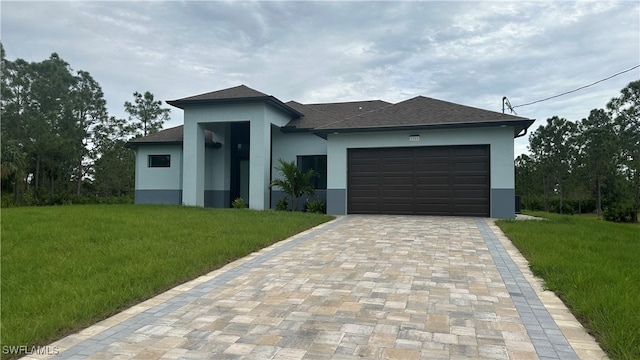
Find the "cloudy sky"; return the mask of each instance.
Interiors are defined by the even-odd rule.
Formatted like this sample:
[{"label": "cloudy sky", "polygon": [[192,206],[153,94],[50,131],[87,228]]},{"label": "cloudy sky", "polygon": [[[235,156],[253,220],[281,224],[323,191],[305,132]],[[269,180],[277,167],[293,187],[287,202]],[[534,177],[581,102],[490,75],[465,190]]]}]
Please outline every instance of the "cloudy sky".
[{"label": "cloudy sky", "polygon": [[[640,1],[593,2],[545,1],[523,2],[490,1],[476,2],[378,2],[296,2],[174,1],[104,2],[96,1],[58,2],[4,1],[0,3],[2,43],[10,60],[42,61],[55,51],[75,69],[88,71],[102,86],[111,115],[126,117],[122,103],[131,99],[134,91],[151,91],[159,99],[170,100],[243,84],[286,101],[293,100],[305,103],[379,99],[396,102],[420,95],[500,112],[504,95],[516,106],[572,90],[640,64]],[[575,93],[533,105],[515,108],[518,115],[537,120],[531,131],[555,114],[575,121],[586,117],[591,109],[602,108],[630,82],[640,79],[640,67],[629,72]],[[172,109],[172,120],[165,127],[183,124],[182,110]],[[527,138],[518,138],[516,142],[516,155],[526,151]]]}]

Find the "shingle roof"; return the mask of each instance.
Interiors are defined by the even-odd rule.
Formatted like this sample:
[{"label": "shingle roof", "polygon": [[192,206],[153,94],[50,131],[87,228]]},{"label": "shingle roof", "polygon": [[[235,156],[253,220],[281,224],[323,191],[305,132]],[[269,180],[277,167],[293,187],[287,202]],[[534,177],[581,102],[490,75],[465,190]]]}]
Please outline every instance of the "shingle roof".
[{"label": "shingle roof", "polygon": [[381,127],[411,127],[427,125],[463,124],[530,120],[525,118],[467,106],[421,96],[418,96],[402,102],[352,116],[333,122],[328,122],[314,129],[319,130],[366,129]]},{"label": "shingle roof", "polygon": [[[250,88],[243,85],[166,102],[171,105],[184,109],[184,107],[212,104],[245,103],[264,102],[275,107],[291,116],[291,121],[281,130],[286,131],[307,131],[315,133],[323,137],[332,132],[365,131],[458,127],[496,126],[503,125],[514,127],[514,137],[530,126],[534,120],[420,96],[394,104],[380,100],[310,104],[304,104],[294,101],[284,103],[274,97]],[[146,137],[132,140],[128,143],[133,147],[139,144],[168,143],[182,144],[183,132],[182,125]],[[212,144],[211,133],[207,131],[207,141]]]},{"label": "shingle roof", "polygon": [[361,101],[338,103],[310,104],[303,104],[293,101],[285,103],[303,114],[301,118],[295,119],[288,123],[284,130],[290,130],[311,129],[320,127],[329,123],[337,122],[346,118],[381,108],[393,104],[380,100],[371,100],[367,101]]},{"label": "shingle roof", "polygon": [[175,100],[171,100],[165,101],[170,105],[183,109],[189,106],[193,106],[213,104],[246,103],[250,103],[261,102],[266,103],[287,114],[293,119],[300,117],[302,114],[285,104],[274,96],[268,95],[243,85],[240,85],[235,87],[202,94]]},{"label": "shingle roof", "polygon": [[230,88],[206,93],[188,97],[173,101],[183,101],[216,100],[246,98],[262,98],[270,96],[268,95],[248,87],[244,85],[240,85],[235,87]]}]

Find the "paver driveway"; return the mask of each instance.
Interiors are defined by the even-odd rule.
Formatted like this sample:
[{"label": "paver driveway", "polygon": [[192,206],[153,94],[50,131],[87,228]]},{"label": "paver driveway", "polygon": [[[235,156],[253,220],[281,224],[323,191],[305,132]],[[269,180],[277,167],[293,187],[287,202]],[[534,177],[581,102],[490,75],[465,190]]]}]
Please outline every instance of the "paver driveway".
[{"label": "paver driveway", "polygon": [[60,351],[56,358],[233,359],[351,359],[356,358],[411,359],[559,359],[599,358],[605,355],[558,300],[550,294],[543,295],[544,306],[529,281],[530,275],[512,260],[514,254],[498,229],[488,219],[396,216],[347,216],[305,232],[174,289],[51,345]]}]

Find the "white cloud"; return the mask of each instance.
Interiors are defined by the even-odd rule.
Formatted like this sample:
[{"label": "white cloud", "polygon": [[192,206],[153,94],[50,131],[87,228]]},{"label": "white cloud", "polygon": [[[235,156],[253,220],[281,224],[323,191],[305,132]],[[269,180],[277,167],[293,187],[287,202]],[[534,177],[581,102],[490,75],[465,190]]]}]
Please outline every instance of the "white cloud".
[{"label": "white cloud", "polygon": [[[151,91],[157,98],[169,100],[237,85],[242,83],[286,101],[316,102],[379,99],[395,102],[419,95],[500,111],[502,97],[506,96],[516,105],[561,93],[600,79],[640,62],[640,4],[630,1],[436,2],[136,2],[30,2],[2,1],[2,40],[9,59],[22,58],[31,61],[40,61],[57,51],[74,69],[88,71],[102,86],[112,115],[125,116],[122,105],[136,91]],[[539,119],[530,131],[555,114],[575,121],[586,116],[592,108],[602,107],[630,81],[640,78],[640,71],[634,71],[572,95],[516,109],[521,116]],[[182,122],[182,111],[173,108],[171,126]],[[516,139],[516,153],[526,150],[526,137]]]}]

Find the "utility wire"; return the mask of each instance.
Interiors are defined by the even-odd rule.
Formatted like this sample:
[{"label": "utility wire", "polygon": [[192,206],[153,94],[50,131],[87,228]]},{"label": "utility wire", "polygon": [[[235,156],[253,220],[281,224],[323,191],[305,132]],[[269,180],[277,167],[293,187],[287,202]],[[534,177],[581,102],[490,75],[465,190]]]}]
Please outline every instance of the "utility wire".
[{"label": "utility wire", "polygon": [[520,105],[512,106],[511,109],[519,107],[522,107],[549,100],[555,98],[575,92],[597,84],[603,82],[619,75],[623,74],[632,70],[640,67],[640,64],[628,69],[592,83],[560,94],[549,97]]}]

